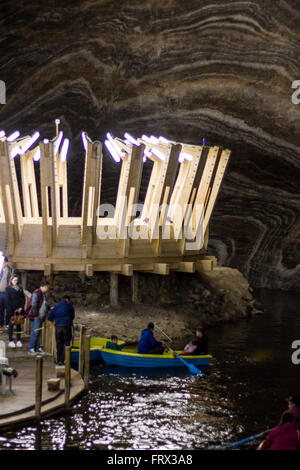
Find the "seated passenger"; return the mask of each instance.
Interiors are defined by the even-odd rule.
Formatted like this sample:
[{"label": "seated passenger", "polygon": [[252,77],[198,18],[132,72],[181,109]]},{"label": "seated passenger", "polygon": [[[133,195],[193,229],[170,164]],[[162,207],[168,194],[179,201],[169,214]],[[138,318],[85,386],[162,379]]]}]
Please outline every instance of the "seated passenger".
[{"label": "seated passenger", "polygon": [[184,349],[184,353],[179,354],[182,355],[204,355],[208,354],[208,338],[204,330],[204,329],[199,327],[196,331],[196,335],[195,339],[190,342],[186,345]]},{"label": "seated passenger", "polygon": [[116,350],[120,351],[125,345],[126,344],[120,345],[118,343],[118,337],[114,335],[111,336],[111,341],[107,341],[105,347],[105,349],[109,349]]},{"label": "seated passenger", "polygon": [[138,346],[138,353],[141,354],[163,354],[164,352],[164,348],[161,342],[157,341],[154,337],[153,333],[154,327],[154,323],[150,322],[147,327],[147,328],[142,331]]}]

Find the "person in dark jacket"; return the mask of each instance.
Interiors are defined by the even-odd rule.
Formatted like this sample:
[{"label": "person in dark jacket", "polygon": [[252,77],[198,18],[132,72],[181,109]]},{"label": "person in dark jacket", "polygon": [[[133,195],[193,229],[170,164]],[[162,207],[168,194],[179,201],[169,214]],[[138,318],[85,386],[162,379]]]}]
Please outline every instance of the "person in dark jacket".
[{"label": "person in dark jacket", "polygon": [[21,317],[24,317],[25,296],[22,288],[19,282],[19,275],[13,274],[11,278],[8,286],[5,292],[6,297],[5,301],[6,305],[6,319],[9,325],[8,329],[8,333],[9,339],[8,347],[13,348],[18,347],[22,347],[21,338],[21,324],[16,324],[17,340],[16,345],[13,339],[13,332],[14,324],[12,323],[12,319],[13,315],[17,315]]},{"label": "person in dark jacket", "polygon": [[163,344],[155,339],[153,333],[154,327],[154,323],[150,322],[147,327],[147,328],[142,331],[138,346],[138,353],[141,354],[162,354],[164,353],[164,349]]},{"label": "person in dark jacket", "polygon": [[64,365],[65,355],[65,346],[71,345],[73,331],[72,330],[73,322],[75,315],[75,311],[69,296],[65,296],[63,300],[51,310],[47,317],[51,321],[55,321],[56,338],[57,354],[57,365]]},{"label": "person in dark jacket", "polygon": [[[5,256],[3,263],[2,268],[0,272],[0,327],[1,329],[4,325],[4,315],[6,308],[6,288],[9,284],[10,279],[15,270],[11,269],[8,264],[8,260]],[[5,325],[9,326],[9,322],[7,318],[5,324]]]},{"label": "person in dark jacket", "polygon": [[179,354],[182,356],[187,355],[204,355],[208,354],[208,338],[203,328],[200,327],[196,329],[196,334],[195,338],[186,345],[184,349],[184,353]]},{"label": "person in dark jacket", "polygon": [[44,354],[44,352],[40,345],[40,339],[42,327],[44,321],[49,308],[47,297],[47,293],[49,289],[49,283],[46,281],[42,281],[39,288],[34,291],[31,298],[28,303],[26,310],[26,314],[30,320],[31,326],[31,334],[28,347],[28,355]]}]

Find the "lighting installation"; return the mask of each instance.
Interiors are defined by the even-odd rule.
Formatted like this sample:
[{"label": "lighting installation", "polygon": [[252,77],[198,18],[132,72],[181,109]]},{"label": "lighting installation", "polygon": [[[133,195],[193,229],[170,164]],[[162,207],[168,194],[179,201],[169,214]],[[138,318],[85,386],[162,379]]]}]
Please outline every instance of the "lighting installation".
[{"label": "lighting installation", "polygon": [[85,151],[87,151],[88,147],[88,141],[87,143],[86,133],[84,132],[83,131],[81,135],[83,146]]},{"label": "lighting installation", "polygon": [[191,161],[193,160],[193,156],[189,154],[186,152],[181,152],[179,155],[178,159],[181,164],[184,160]]},{"label": "lighting installation", "polygon": [[7,141],[12,142],[20,136],[20,132],[19,131],[15,131],[15,132],[11,134],[11,135],[7,137]]},{"label": "lighting installation", "polygon": [[63,132],[61,130],[58,135],[58,137],[54,144],[54,155],[57,155],[63,136]]},{"label": "lighting installation", "polygon": [[133,137],[129,134],[127,133],[125,133],[124,136],[129,142],[137,146],[140,146],[140,143]]},{"label": "lighting installation", "polygon": [[0,251],[0,273],[2,270],[5,258],[2,251]]},{"label": "lighting installation", "polygon": [[61,162],[65,162],[66,160],[69,147],[69,139],[64,139],[64,140],[60,154],[60,158]]},{"label": "lighting installation", "polygon": [[115,162],[119,163],[121,160],[121,159],[114,147],[109,140],[105,140],[105,142],[104,142],[108,150]]},{"label": "lighting installation", "polygon": [[157,139],[161,142],[167,144],[169,144],[169,140],[168,140],[162,136],[161,136]]},{"label": "lighting installation", "polygon": [[20,155],[23,155],[31,146],[39,137],[40,135],[39,131],[35,132],[26,144],[22,147],[21,147],[20,151]]},{"label": "lighting installation", "polygon": [[1,130],[0,133],[0,138],[2,138],[6,135],[5,131]]},{"label": "lighting installation", "polygon": [[35,161],[39,161],[41,157],[41,152],[39,147],[38,147],[35,152],[33,156],[33,160]]},{"label": "lighting installation", "polygon": [[13,159],[14,158],[19,154],[21,155],[22,148],[21,150],[20,146],[16,145],[18,146],[16,146],[10,151],[10,155]]},{"label": "lighting installation", "polygon": [[125,157],[126,155],[127,154],[123,151],[121,149],[118,144],[113,138],[110,133],[108,133],[106,134],[107,138],[113,147],[116,151],[120,158],[121,157]]},{"label": "lighting installation", "polygon": [[151,150],[152,154],[153,154],[159,158],[160,160],[164,162],[166,157],[165,156],[160,150],[156,148],[152,148]]}]

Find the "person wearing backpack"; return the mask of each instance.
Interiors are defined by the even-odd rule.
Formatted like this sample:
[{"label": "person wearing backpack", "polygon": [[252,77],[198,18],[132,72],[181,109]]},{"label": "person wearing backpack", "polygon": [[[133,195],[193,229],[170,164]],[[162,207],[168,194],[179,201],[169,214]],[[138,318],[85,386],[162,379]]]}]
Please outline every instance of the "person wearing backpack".
[{"label": "person wearing backpack", "polygon": [[42,281],[39,288],[34,291],[26,309],[26,316],[30,319],[31,327],[31,334],[28,346],[28,355],[44,354],[44,352],[40,345],[40,339],[42,327],[43,323],[50,308],[47,299],[47,293],[49,289],[49,283],[46,281]]}]

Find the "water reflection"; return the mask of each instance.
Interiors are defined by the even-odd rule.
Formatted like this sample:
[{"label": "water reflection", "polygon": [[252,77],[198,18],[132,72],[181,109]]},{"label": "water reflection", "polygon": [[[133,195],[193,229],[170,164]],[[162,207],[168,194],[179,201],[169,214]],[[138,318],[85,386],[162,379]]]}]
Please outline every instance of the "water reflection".
[{"label": "water reflection", "polygon": [[[203,449],[226,442],[233,442],[257,433],[276,425],[281,413],[286,406],[285,397],[295,392],[299,384],[299,369],[291,363],[291,342],[300,337],[300,328],[298,308],[300,296],[278,293],[268,296],[264,290],[260,294],[268,311],[262,316],[236,323],[221,325],[209,331],[211,350],[214,357],[210,373],[200,377],[190,375],[183,369],[179,369],[175,376],[173,371],[141,371],[137,372],[114,368],[108,369],[94,368],[91,374],[89,392],[72,408],[72,413],[42,421],[39,426],[28,426],[13,432],[2,434],[0,440],[0,449],[50,449],[54,450],[71,449],[154,449],[158,450],[191,449]],[[248,448],[254,447],[258,444],[250,442]]]}]

